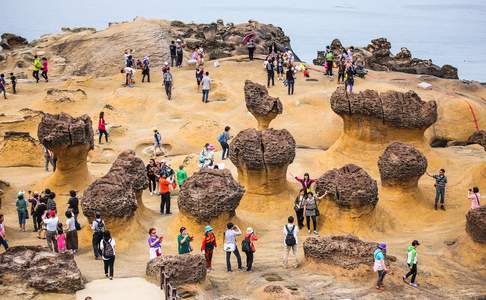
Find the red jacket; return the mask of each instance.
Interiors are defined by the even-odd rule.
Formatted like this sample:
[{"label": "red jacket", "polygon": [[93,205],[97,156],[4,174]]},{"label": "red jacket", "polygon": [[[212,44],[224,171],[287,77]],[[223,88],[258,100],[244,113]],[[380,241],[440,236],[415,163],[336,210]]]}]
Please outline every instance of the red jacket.
[{"label": "red jacket", "polygon": [[255,252],[255,246],[253,242],[253,241],[257,241],[258,240],[257,236],[253,233],[246,233],[245,236],[245,238],[249,238],[252,251],[253,252]]},{"label": "red jacket", "polygon": [[160,193],[165,193],[170,192],[170,188],[171,182],[166,179],[162,177],[160,177],[159,181]]},{"label": "red jacket", "polygon": [[209,232],[207,235],[205,234],[204,238],[203,238],[201,247],[201,251],[205,251],[206,249],[206,245],[213,243],[213,248],[216,248],[217,246],[216,242],[216,238],[213,232]]},{"label": "red jacket", "polygon": [[104,118],[100,118],[99,121],[98,125],[98,129],[101,130],[106,131],[105,122]]}]

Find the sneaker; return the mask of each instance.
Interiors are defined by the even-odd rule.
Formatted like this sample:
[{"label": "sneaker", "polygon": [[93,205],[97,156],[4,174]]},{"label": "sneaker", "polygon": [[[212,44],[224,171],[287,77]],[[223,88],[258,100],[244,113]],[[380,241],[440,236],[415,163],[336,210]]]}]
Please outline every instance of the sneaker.
[{"label": "sneaker", "polygon": [[317,235],[318,235],[318,231],[314,230],[314,234]]},{"label": "sneaker", "polygon": [[434,208],[436,211],[438,209],[437,205],[435,205]]},{"label": "sneaker", "polygon": [[239,273],[240,272],[243,272],[245,270],[242,268],[238,268]]},{"label": "sneaker", "polygon": [[106,277],[108,278],[109,276],[110,275],[106,273],[105,276]]},{"label": "sneaker", "polygon": [[110,276],[109,279],[112,280],[113,280],[113,277]]},{"label": "sneaker", "polygon": [[151,191],[150,193],[151,197],[153,194]]},{"label": "sneaker", "polygon": [[440,209],[445,211],[446,210],[443,204],[440,208]]},{"label": "sneaker", "polygon": [[418,288],[418,285],[415,283],[410,283],[410,286],[415,287],[413,288]]},{"label": "sneaker", "polygon": [[402,279],[405,283],[409,283],[407,281],[407,277],[405,276],[403,276]]},{"label": "sneaker", "polygon": [[312,233],[310,232],[312,231],[308,230],[308,234]]}]

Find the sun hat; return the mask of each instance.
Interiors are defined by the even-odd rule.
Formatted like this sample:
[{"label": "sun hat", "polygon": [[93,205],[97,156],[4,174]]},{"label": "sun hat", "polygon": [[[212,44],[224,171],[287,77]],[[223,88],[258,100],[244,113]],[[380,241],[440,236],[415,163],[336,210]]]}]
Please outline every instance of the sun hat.
[{"label": "sun hat", "polygon": [[206,233],[212,231],[213,229],[210,225],[206,225],[208,226],[205,226],[205,231]]},{"label": "sun hat", "polygon": [[380,243],[378,247],[379,248],[383,250],[386,250],[387,247],[385,243]]},{"label": "sun hat", "polygon": [[18,193],[18,197],[23,197],[25,193],[23,191],[19,191]]},{"label": "sun hat", "polygon": [[247,229],[247,233],[250,234],[254,232],[253,228],[252,227],[248,227]]}]

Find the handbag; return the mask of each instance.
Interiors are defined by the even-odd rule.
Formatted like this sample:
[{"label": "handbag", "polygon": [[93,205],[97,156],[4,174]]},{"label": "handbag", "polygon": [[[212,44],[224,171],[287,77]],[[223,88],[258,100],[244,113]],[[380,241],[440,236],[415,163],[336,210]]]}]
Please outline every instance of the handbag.
[{"label": "handbag", "polygon": [[29,214],[28,209],[25,209],[25,219],[29,219]]},{"label": "handbag", "polygon": [[224,248],[223,248],[225,252],[234,252],[236,248],[236,245],[234,243],[230,243],[226,242],[224,244]]},{"label": "handbag", "polygon": [[315,216],[320,216],[320,213],[318,208],[316,206],[315,211]]}]

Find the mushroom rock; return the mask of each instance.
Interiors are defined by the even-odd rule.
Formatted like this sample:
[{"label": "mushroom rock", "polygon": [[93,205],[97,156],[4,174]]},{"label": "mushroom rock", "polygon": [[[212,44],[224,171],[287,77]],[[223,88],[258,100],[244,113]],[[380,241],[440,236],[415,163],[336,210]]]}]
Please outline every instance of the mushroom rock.
[{"label": "mushroom rock", "polygon": [[80,202],[84,215],[91,220],[98,211],[106,220],[111,221],[121,218],[132,217],[137,208],[143,207],[142,200],[142,191],[148,187],[148,180],[143,162],[140,158],[136,157],[135,152],[130,149],[121,153],[113,163],[107,174],[91,183],[84,192]]},{"label": "mushroom rock", "polygon": [[334,169],[327,172],[318,178],[316,185],[316,192],[318,195],[322,195],[327,191],[331,198],[339,207],[357,209],[367,207],[375,207],[378,201],[378,189],[376,180],[369,176],[365,170],[358,166],[352,164],[348,164],[339,169]]},{"label": "mushroom rock", "polygon": [[238,169],[238,179],[245,187],[248,193],[268,195],[280,193],[285,188],[287,183],[286,176],[288,165],[292,163],[295,157],[296,142],[290,133],[285,129],[278,130],[270,128],[259,132],[255,129],[247,129],[240,132],[233,139],[230,145],[230,158],[233,163]]},{"label": "mushroom rock", "polygon": [[[308,237],[303,244],[305,258],[312,261],[324,263],[330,265],[337,266],[345,269],[352,270],[357,268],[361,265],[368,266],[372,266],[374,262],[373,256],[373,252],[379,244],[375,242],[369,242],[363,241],[356,237],[351,235],[345,236]],[[388,261],[396,261],[397,258],[387,255]]]},{"label": "mushroom rock", "polygon": [[44,154],[42,145],[40,143],[30,136],[29,132],[24,132],[6,131],[3,142],[0,149],[0,158],[1,156],[0,165],[2,167],[15,167],[22,166],[41,167],[44,163]]},{"label": "mushroom rock", "polygon": [[76,118],[64,113],[54,115],[45,113],[41,121],[38,126],[38,138],[40,143],[52,151],[55,158],[57,158],[57,166],[56,170],[49,180],[54,186],[75,189],[79,188],[91,180],[87,166],[87,160],[88,152],[94,148],[93,132],[91,119],[87,114]]},{"label": "mushroom rock", "polygon": [[11,285],[24,284],[28,287],[43,292],[73,293],[84,288],[84,283],[82,275],[75,262],[73,254],[68,252],[60,253],[51,253],[47,247],[37,246],[16,246],[10,248],[5,252],[0,255],[0,279],[3,285]]},{"label": "mushroom rock", "polygon": [[478,208],[469,210],[466,216],[466,231],[475,242],[486,244],[486,206],[484,205]]},{"label": "mushroom rock", "polygon": [[12,49],[28,45],[28,40],[20,36],[10,33],[3,33],[1,36],[0,46],[4,49],[7,50],[12,50]]},{"label": "mushroom rock", "polygon": [[180,211],[185,214],[196,218],[198,222],[209,222],[213,219],[218,217],[226,213],[231,217],[235,215],[235,211],[239,204],[241,199],[244,194],[245,190],[232,176],[230,171],[226,169],[220,170],[206,169],[202,169],[187,179],[181,188],[179,195],[178,204]]},{"label": "mushroom rock", "polygon": [[419,179],[426,171],[427,167],[427,159],[421,152],[411,145],[395,142],[388,146],[380,157],[378,163],[382,185],[385,186],[393,186],[416,187]]},{"label": "mushroom rock", "polygon": [[486,151],[486,131],[482,130],[480,130],[475,132],[468,138],[467,143],[468,144],[477,144],[481,145]]},{"label": "mushroom rock", "polygon": [[198,283],[204,281],[206,277],[206,263],[203,255],[196,255],[187,254],[183,255],[174,256],[170,255],[162,255],[151,260],[147,263],[146,270],[146,277],[150,280],[160,284],[160,275],[161,267],[164,267],[164,271],[168,274],[170,282],[176,285],[179,285],[191,283]]},{"label": "mushroom rock", "polygon": [[71,103],[76,102],[83,101],[87,99],[87,95],[85,91],[81,89],[61,89],[51,88],[47,90],[47,93],[43,100],[47,102],[60,103]]},{"label": "mushroom rock", "polygon": [[250,112],[256,119],[258,123],[258,129],[261,130],[268,129],[270,123],[278,114],[282,114],[283,108],[282,104],[279,98],[269,96],[267,88],[262,85],[246,80],[245,83],[244,89],[246,105],[247,108]]}]

